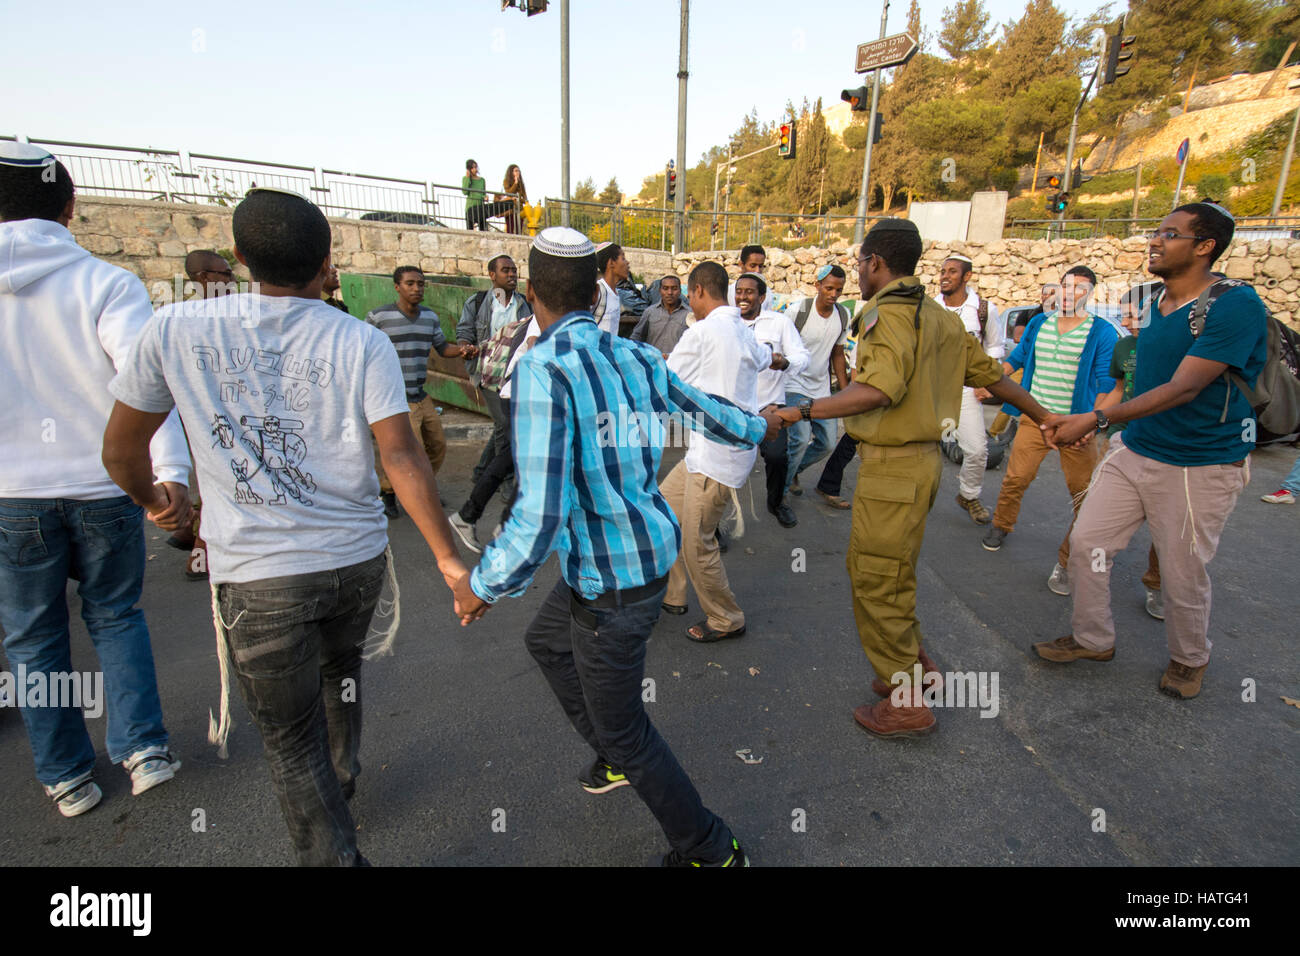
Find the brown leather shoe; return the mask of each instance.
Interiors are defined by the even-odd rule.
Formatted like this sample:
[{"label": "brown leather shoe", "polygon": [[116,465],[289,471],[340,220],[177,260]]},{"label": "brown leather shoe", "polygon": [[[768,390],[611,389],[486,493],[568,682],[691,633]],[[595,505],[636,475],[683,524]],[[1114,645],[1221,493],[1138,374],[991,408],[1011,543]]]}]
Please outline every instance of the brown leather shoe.
[{"label": "brown leather shoe", "polygon": [[1077,660],[1110,661],[1114,656],[1114,647],[1101,651],[1096,651],[1083,647],[1070,634],[1052,641],[1033,644],[1033,648],[1042,659],[1066,664]]},{"label": "brown leather shoe", "polygon": [[937,723],[931,709],[925,706],[894,706],[890,698],[886,698],[873,705],[862,705],[854,710],[854,719],[864,729],[875,736],[887,738],[896,737],[922,736],[932,731]]},{"label": "brown leather shoe", "polygon": [[[922,648],[918,648],[918,660],[923,670],[923,681],[925,676],[932,673],[937,675],[941,673],[937,664]],[[881,697],[887,697],[894,691],[894,686],[877,677],[872,679],[871,690]],[[942,691],[943,683],[941,676],[935,676],[933,684],[934,692]]]},{"label": "brown leather shoe", "polygon": [[1203,677],[1209,663],[1196,668],[1171,659],[1168,666],[1159,683],[1159,689],[1168,696],[1183,699],[1189,699],[1199,695]]}]

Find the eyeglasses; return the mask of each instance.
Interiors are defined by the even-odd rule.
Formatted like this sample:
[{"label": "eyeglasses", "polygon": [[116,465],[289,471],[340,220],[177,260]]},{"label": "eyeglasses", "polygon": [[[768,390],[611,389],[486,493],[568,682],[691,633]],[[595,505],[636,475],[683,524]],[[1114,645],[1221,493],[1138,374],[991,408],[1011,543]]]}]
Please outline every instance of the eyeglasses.
[{"label": "eyeglasses", "polygon": [[1147,234],[1148,240],[1161,239],[1167,240],[1182,239],[1189,239],[1197,241],[1204,241],[1212,237],[1179,234],[1174,229],[1167,229],[1165,230],[1157,230]]}]

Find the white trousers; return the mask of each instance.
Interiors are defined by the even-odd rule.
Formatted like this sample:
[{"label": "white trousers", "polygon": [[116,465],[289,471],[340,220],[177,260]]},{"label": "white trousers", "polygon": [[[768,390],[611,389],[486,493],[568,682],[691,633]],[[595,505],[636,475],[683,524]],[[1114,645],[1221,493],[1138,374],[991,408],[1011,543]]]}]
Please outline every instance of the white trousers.
[{"label": "white trousers", "polygon": [[975,389],[964,386],[956,439],[964,454],[959,476],[959,490],[961,495],[968,499],[980,498],[987,459],[987,434],[982,404],[975,397]]}]

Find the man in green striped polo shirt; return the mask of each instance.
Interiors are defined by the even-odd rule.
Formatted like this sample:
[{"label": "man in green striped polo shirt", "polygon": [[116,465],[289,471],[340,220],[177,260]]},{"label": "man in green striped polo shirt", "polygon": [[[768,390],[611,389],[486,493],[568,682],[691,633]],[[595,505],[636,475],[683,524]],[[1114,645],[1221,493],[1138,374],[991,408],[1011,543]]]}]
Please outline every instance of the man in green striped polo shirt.
[{"label": "man in green striped polo shirt", "polygon": [[[1064,414],[1091,411],[1115,386],[1109,367],[1118,333],[1115,326],[1087,311],[1087,304],[1096,282],[1095,274],[1085,266],[1075,266],[1062,278],[1059,310],[1032,318],[1019,344],[1003,364],[1008,374],[1023,368],[1022,387],[1047,409]],[[981,543],[987,551],[999,550],[1008,534],[1014,529],[1023,496],[1049,451],[1041,430],[1025,417],[1016,433],[989,531]],[[1096,442],[1091,439],[1080,448],[1064,447],[1057,448],[1076,516],[1096,463]],[[1069,529],[1058,550],[1058,563],[1051,577],[1058,587],[1068,587],[1064,569],[1068,566]]]}]

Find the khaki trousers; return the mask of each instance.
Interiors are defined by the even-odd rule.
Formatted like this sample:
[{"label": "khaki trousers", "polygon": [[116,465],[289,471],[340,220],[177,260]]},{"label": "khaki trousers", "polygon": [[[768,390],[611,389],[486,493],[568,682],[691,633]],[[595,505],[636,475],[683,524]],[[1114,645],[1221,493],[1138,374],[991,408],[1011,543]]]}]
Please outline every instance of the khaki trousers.
[{"label": "khaki trousers", "polygon": [[877,676],[888,683],[899,670],[911,675],[922,639],[916,612],[916,569],[927,519],[938,491],[942,474],[942,458],[936,441],[893,447],[858,444],[861,462],[852,508],[852,527],[847,558],[855,618],[860,641]]},{"label": "khaki trousers", "polygon": [[[992,525],[1009,533],[1014,529],[1025,491],[1035,478],[1042,461],[1051,450],[1047,445],[1040,429],[1028,416],[1022,415],[1011,448],[996,507],[992,519]],[[1087,489],[1097,461],[1096,442],[1091,439],[1081,448],[1058,447],[1062,468],[1067,486],[1073,501],[1072,512],[1077,516],[1082,497]],[[1058,550],[1058,559],[1063,567],[1067,567],[1070,553],[1068,530]]]},{"label": "khaki trousers", "polygon": [[[412,428],[416,437],[422,444],[434,475],[436,476],[446,456],[446,442],[440,418],[432,398],[426,394],[419,402],[409,403],[409,411]],[[381,493],[386,494],[392,493],[393,489],[383,468],[377,444],[375,444],[375,465],[381,488]]]},{"label": "khaki trousers", "polygon": [[1114,556],[1122,550],[1145,519],[1162,564],[1166,635],[1171,659],[1195,668],[1208,663],[1212,645],[1207,636],[1212,593],[1207,567],[1215,553],[1224,526],[1249,478],[1248,458],[1242,465],[1172,466],[1138,454],[1123,446],[1123,434],[1111,438],[1111,450],[1080,513],[1072,534],[1072,555],[1069,569],[1073,592],[1072,626],[1075,639],[1085,647],[1100,651],[1114,646],[1115,634],[1110,605],[1110,574]]},{"label": "khaki trousers", "polygon": [[687,577],[694,589],[710,629],[725,632],[744,627],[745,618],[730,588],[719,550],[716,531],[725,507],[731,499],[731,489],[702,474],[689,473],[684,460],[676,465],[660,485],[660,491],[676,516],[682,531],[682,548],[670,571],[664,603],[686,605]]}]

